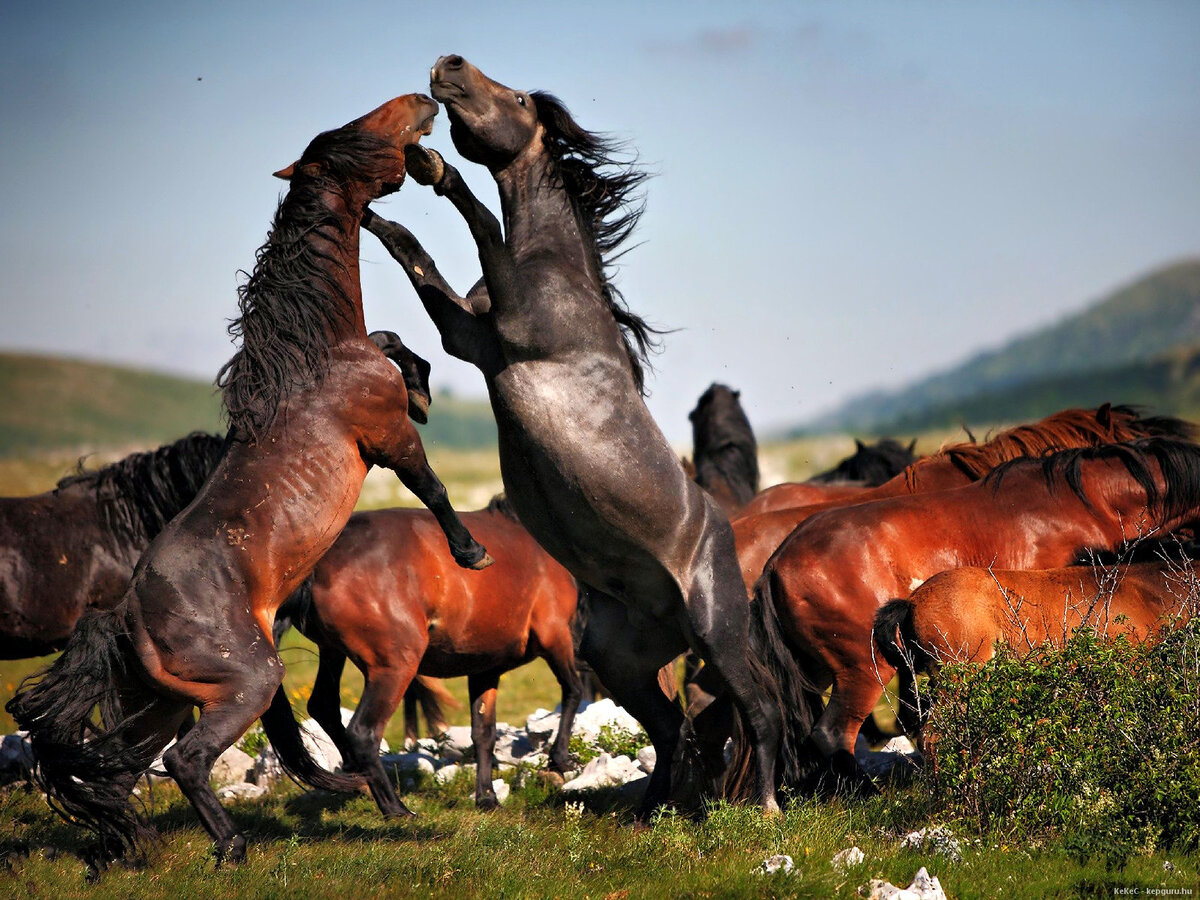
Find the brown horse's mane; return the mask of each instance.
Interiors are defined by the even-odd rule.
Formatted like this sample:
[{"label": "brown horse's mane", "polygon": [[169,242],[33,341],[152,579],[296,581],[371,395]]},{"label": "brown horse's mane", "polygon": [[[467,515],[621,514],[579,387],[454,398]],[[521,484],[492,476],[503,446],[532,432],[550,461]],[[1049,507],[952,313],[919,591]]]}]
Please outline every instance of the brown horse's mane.
[{"label": "brown horse's mane", "polygon": [[[1082,472],[1085,462],[1114,460],[1120,462],[1147,495],[1147,507],[1156,511],[1166,518],[1174,518],[1200,506],[1200,447],[1192,442],[1171,437],[1150,437],[1128,442],[1062,450],[1039,459],[1019,458],[1000,465],[985,476],[984,483],[998,490],[1005,476],[1015,469],[1039,467],[1046,484],[1053,490],[1059,482],[1065,483],[1070,490],[1087,505],[1092,505],[1083,485]],[[1157,464],[1163,484],[1160,488],[1151,467],[1152,463]]]},{"label": "brown horse's mane", "polygon": [[1196,436],[1195,426],[1180,419],[1166,416],[1143,416],[1137,407],[1105,404],[1094,410],[1074,408],[1058,412],[1036,423],[1024,424],[1000,433],[982,444],[969,441],[944,447],[926,459],[915,462],[905,470],[906,483],[911,488],[922,467],[941,459],[948,459],[960,471],[972,480],[978,480],[997,466],[1017,458],[1036,457],[1070,447],[1100,445],[1157,436],[1193,440]]},{"label": "brown horse's mane", "polygon": [[612,280],[612,266],[625,251],[614,253],[634,231],[644,209],[644,199],[635,192],[649,175],[633,163],[618,158],[623,148],[620,143],[580,127],[561,100],[549,93],[539,91],[531,93],[539,121],[545,130],[544,145],[552,162],[551,175],[565,191],[582,226],[590,236],[603,297],[620,329],[638,390],[645,394],[644,369],[649,363],[649,353],[658,346],[658,335],[664,333],[630,310]]},{"label": "brown horse's mane", "polygon": [[135,453],[97,470],[84,470],[81,461],[76,473],[59,480],[56,490],[78,485],[93,490],[98,501],[102,526],[118,548],[143,547],[161,531],[164,526],[190,503],[224,454],[226,443],[224,438],[201,432],[194,432],[174,442],[150,451]]},{"label": "brown horse's mane", "polygon": [[336,261],[313,240],[318,237],[333,245],[345,241],[345,226],[323,198],[330,192],[341,192],[348,179],[369,180],[373,171],[383,171],[395,153],[388,141],[351,125],[320,134],[309,145],[295,167],[290,189],[279,205],[265,243],[257,250],[255,268],[238,288],[240,316],[228,325],[230,335],[241,340],[241,347],[219,372],[215,383],[221,391],[225,415],[235,438],[256,440],[273,425],[281,406],[294,390],[321,384],[327,372],[329,352],[336,333],[354,320],[354,301],[329,268]]}]

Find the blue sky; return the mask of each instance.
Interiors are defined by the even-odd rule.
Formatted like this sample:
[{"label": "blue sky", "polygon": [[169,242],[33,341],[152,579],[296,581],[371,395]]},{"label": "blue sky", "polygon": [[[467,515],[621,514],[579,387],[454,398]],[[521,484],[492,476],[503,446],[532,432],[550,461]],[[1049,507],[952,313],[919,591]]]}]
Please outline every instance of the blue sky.
[{"label": "blue sky", "polygon": [[[945,2],[649,3],[69,3],[16,1],[0,6],[0,171],[5,193],[0,215],[0,346],[111,360],[211,378],[232,350],[224,323],[235,314],[237,271],[251,266],[283,187],[269,173],[293,160],[316,133],[341,124],[399,93],[427,89],[428,67],[442,53],[459,52],[505,84],[558,93],[585,127],[616,133],[653,169],[638,248],[623,259],[618,282],[632,308],[673,332],[651,378],[651,408],[670,437],[687,439],[687,410],[713,379],[738,387],[760,430],[804,419],[862,390],[900,384],[1069,313],[1160,264],[1200,253],[1200,2]],[[363,284],[369,326],[393,328],[434,363],[434,383],[482,396],[478,373],[445,357],[405,279],[370,236],[363,236]],[[454,283],[467,287],[479,274],[467,230],[448,204],[411,184],[379,209],[413,228]],[[495,188],[484,170],[462,165],[477,193],[495,207]],[[426,142],[454,157],[443,118]]]}]

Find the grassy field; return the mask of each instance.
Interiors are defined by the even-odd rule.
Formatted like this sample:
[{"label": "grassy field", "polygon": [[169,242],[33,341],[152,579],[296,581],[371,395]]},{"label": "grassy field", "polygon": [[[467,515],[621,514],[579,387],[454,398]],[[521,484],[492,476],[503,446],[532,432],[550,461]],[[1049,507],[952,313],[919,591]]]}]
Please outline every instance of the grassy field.
[{"label": "grassy field", "polygon": [[[154,789],[148,815],[165,839],[151,851],[148,867],[111,869],[95,885],[84,884],[84,868],[73,854],[80,836],[55,818],[40,795],[17,786],[0,793],[0,893],[9,896],[73,898],[245,896],[264,898],[347,897],[589,897],[610,900],[673,897],[855,897],[875,877],[906,886],[924,865],[954,898],[1111,896],[1123,888],[1198,890],[1200,877],[1196,858],[1167,857],[1161,854],[1136,858],[1120,873],[1051,849],[1014,847],[1000,836],[964,841],[961,862],[928,852],[899,849],[900,836],[933,820],[912,789],[889,792],[868,802],[796,804],[783,817],[767,818],[754,809],[717,805],[702,822],[667,813],[646,829],[632,828],[631,799],[616,790],[594,792],[582,808],[533,780],[516,791],[501,810],[486,815],[473,810],[470,783],[463,776],[448,785],[427,786],[406,797],[418,818],[385,824],[368,798],[304,794],[293,786],[280,787],[261,800],[234,804],[231,811],[252,842],[245,865],[216,869],[208,840],[181,794],[171,786]],[[781,852],[794,858],[796,870],[790,875],[762,875],[756,871],[763,860]],[[866,853],[865,862],[842,873],[830,865],[833,854],[854,845]]]}]

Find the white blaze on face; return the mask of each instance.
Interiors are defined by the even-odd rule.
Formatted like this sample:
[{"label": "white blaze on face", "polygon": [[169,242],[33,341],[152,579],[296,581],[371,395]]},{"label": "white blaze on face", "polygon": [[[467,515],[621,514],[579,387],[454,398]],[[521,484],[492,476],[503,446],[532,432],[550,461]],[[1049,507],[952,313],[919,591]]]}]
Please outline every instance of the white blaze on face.
[{"label": "white blaze on face", "polygon": [[909,590],[910,594],[920,587],[924,584],[924,579],[917,578],[913,578],[910,583]]}]

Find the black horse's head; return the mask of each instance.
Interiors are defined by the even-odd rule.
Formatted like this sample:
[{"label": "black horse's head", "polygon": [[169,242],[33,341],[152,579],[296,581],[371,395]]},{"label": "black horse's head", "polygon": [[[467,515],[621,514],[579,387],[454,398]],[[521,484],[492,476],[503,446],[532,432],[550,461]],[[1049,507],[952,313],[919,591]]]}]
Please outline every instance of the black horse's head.
[{"label": "black horse's head", "polygon": [[915,439],[906,446],[890,438],[882,438],[874,445],[867,445],[856,438],[856,452],[832,469],[812,477],[810,481],[824,483],[843,481],[860,481],[870,486],[879,486],[901,472],[914,461]]},{"label": "black horse's head", "polygon": [[432,68],[430,86],[433,97],[445,105],[451,122],[451,137],[456,148],[463,157],[495,171],[506,167],[541,135],[543,128],[540,123],[534,97],[526,92],[512,89],[489,78],[459,55],[448,55],[439,58]]}]

